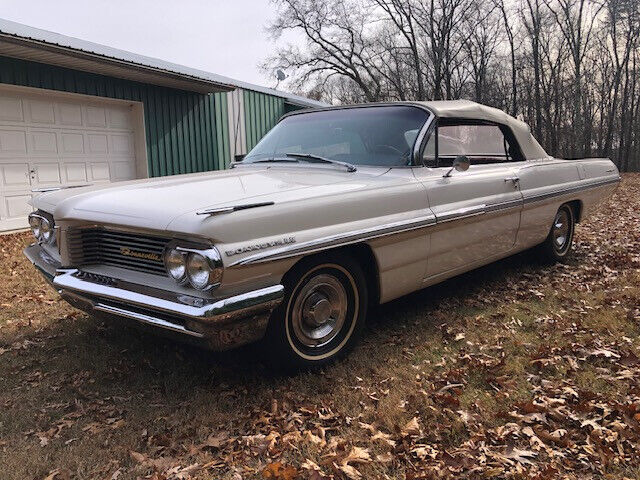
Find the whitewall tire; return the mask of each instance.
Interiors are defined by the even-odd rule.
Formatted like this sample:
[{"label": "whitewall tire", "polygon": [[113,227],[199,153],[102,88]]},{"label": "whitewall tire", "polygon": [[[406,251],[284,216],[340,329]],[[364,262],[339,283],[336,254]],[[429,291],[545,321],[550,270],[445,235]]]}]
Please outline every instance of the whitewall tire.
[{"label": "whitewall tire", "polygon": [[285,288],[285,300],[273,313],[265,340],[265,353],[281,367],[294,370],[318,367],[332,362],[352,349],[361,336],[365,321],[368,302],[367,284],[361,266],[347,255],[340,253],[328,253],[303,260],[288,273],[283,280]]},{"label": "whitewall tire", "polygon": [[569,204],[564,204],[558,210],[555,215],[548,235],[545,241],[539,247],[539,252],[541,260],[551,263],[566,261],[570,255],[573,239],[575,227],[575,214],[573,209]]}]

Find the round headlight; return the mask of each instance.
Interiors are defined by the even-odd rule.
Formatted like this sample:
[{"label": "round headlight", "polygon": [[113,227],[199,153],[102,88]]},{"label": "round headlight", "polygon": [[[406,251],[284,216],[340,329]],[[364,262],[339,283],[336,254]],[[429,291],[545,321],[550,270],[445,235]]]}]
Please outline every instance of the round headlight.
[{"label": "round headlight", "polygon": [[187,277],[193,287],[200,290],[204,290],[218,286],[221,282],[224,270],[219,252],[215,247],[205,250],[191,250],[187,257]]},{"label": "round headlight", "polygon": [[53,227],[51,223],[47,218],[42,218],[40,225],[40,233],[39,240],[45,243],[51,243],[54,238],[54,231]]},{"label": "round headlight", "polygon": [[202,254],[193,252],[187,256],[187,274],[190,282],[194,288],[201,290],[207,288],[210,284],[210,280],[212,271],[208,261]]},{"label": "round headlight", "polygon": [[166,251],[164,258],[165,266],[170,276],[176,281],[181,282],[186,279],[186,255],[185,253],[174,248],[171,248]]},{"label": "round headlight", "polygon": [[32,215],[29,218],[29,223],[33,234],[37,240],[40,240],[41,230],[41,221],[42,221],[41,217],[40,217]]}]

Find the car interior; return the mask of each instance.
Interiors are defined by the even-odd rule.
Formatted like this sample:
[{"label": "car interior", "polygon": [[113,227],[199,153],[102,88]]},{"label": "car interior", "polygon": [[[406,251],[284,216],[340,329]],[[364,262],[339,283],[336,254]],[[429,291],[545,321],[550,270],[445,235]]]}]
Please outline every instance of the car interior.
[{"label": "car interior", "polygon": [[468,157],[471,165],[478,165],[522,161],[524,158],[512,132],[507,126],[490,122],[465,119],[439,119],[436,128],[430,136],[424,148],[422,157],[425,165],[433,167],[451,167],[456,157],[463,155]]},{"label": "car interior", "polygon": [[317,112],[301,115],[295,115],[286,119],[264,138],[264,145],[258,145],[244,161],[250,161],[254,158],[282,157],[289,153],[304,153],[359,165],[388,166],[404,166],[410,164],[414,145],[420,129],[430,115],[423,110],[413,107],[393,107],[375,107],[347,109],[340,111]]}]

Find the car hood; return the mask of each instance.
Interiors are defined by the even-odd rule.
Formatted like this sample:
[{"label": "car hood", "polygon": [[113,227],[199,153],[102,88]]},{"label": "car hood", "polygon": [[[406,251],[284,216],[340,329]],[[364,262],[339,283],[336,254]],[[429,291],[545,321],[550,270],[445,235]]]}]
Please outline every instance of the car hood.
[{"label": "car hood", "polygon": [[362,168],[353,174],[332,166],[325,167],[244,166],[230,170],[141,180],[96,186],[64,189],[41,194],[34,199],[34,206],[53,214],[57,221],[75,220],[161,230],[167,230],[177,217],[196,217],[195,212],[203,209],[260,202],[282,202],[307,199],[311,197],[342,194],[365,188],[387,170],[378,168]]}]

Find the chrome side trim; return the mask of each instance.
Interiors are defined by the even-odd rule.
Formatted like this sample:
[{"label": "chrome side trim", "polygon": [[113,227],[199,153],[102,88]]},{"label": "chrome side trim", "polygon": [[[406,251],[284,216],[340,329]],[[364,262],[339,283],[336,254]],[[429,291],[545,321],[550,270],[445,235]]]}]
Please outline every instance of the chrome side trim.
[{"label": "chrome side trim", "polygon": [[481,205],[476,205],[443,212],[439,214],[436,214],[437,223],[443,223],[475,216],[481,215],[485,214],[486,204],[479,204]]},{"label": "chrome side trim", "polygon": [[595,181],[584,185],[555,190],[547,193],[522,199],[516,199],[490,205],[483,204],[444,212],[438,215],[429,215],[407,221],[396,222],[376,227],[348,232],[283,247],[265,252],[256,253],[231,263],[230,267],[253,264],[282,259],[299,255],[313,253],[334,247],[347,245],[380,237],[429,227],[439,224],[509,209],[520,208],[525,204],[539,201],[544,199],[619,182],[621,177]]},{"label": "chrome side trim", "polygon": [[181,325],[174,323],[155,317],[117,307],[99,303],[97,303],[93,308],[97,311],[131,319],[141,323],[183,334],[198,338],[202,338],[205,336],[201,333],[186,329]]},{"label": "chrome side trim", "polygon": [[535,194],[524,197],[524,204],[527,204],[542,201],[551,198],[577,192],[611,184],[617,183],[620,181],[620,177],[596,181],[585,184],[562,188],[539,194]]},{"label": "chrome side trim", "polygon": [[254,263],[258,263],[290,257],[303,253],[309,253],[324,250],[335,246],[351,244],[365,240],[369,240],[383,236],[411,231],[431,226],[436,224],[436,217],[432,214],[431,214],[409,220],[394,222],[382,225],[334,235],[318,239],[282,247],[269,251],[250,255],[231,264],[230,267]]},{"label": "chrome side trim", "polygon": [[516,208],[521,208],[523,204],[522,198],[517,199],[498,203],[489,205],[487,205],[485,209],[485,213],[492,213],[492,212],[508,210]]},{"label": "chrome side trim", "polygon": [[196,215],[214,215],[233,212],[243,210],[265,206],[270,206],[276,204],[272,200],[267,202],[262,202],[249,204],[245,204],[212,208],[201,210],[196,212]]}]

